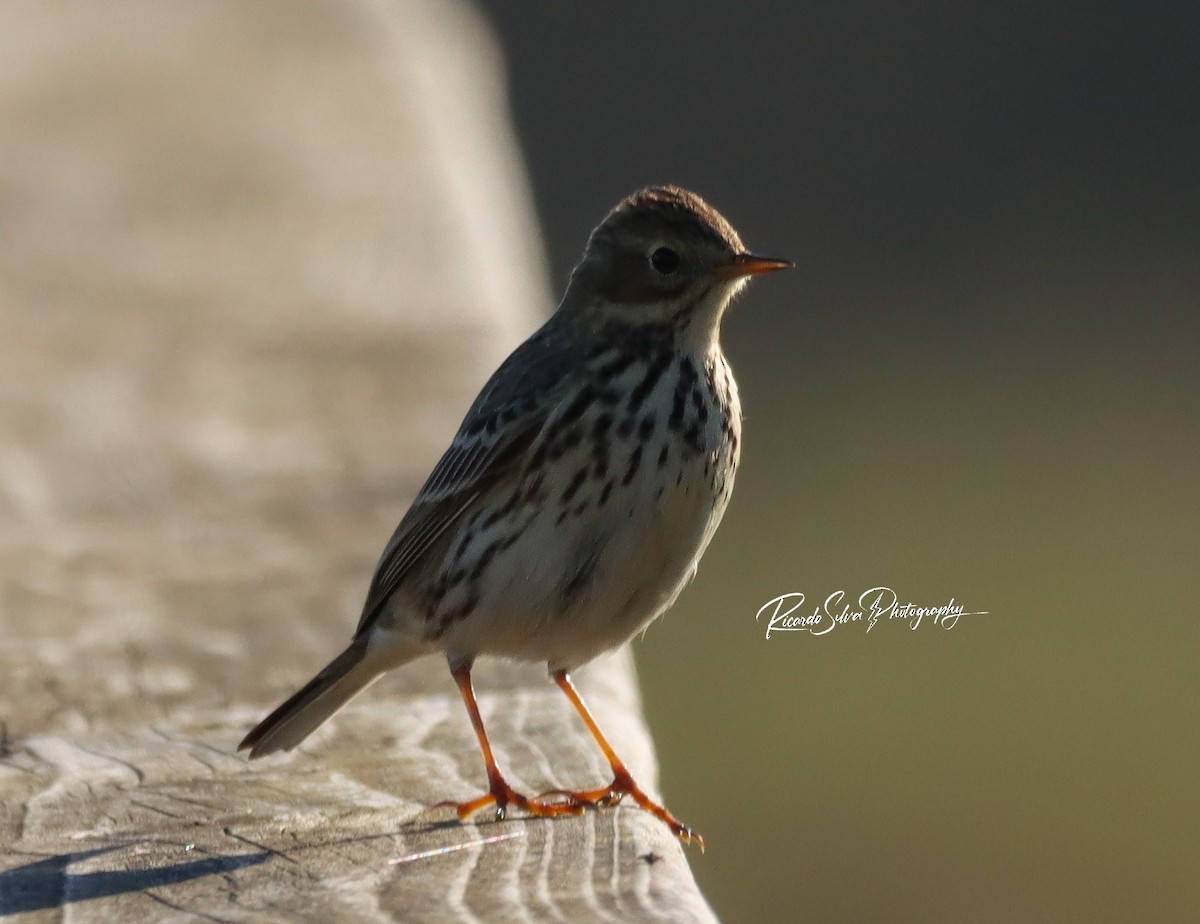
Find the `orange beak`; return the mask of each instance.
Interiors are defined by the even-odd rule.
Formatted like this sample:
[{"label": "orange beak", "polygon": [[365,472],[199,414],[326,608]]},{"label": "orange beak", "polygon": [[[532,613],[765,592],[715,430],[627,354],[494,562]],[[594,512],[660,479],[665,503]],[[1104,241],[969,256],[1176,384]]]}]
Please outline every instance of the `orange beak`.
[{"label": "orange beak", "polygon": [[786,260],[759,256],[748,252],[738,254],[732,261],[716,269],[716,275],[721,278],[736,278],[767,273],[794,267],[793,262]]}]

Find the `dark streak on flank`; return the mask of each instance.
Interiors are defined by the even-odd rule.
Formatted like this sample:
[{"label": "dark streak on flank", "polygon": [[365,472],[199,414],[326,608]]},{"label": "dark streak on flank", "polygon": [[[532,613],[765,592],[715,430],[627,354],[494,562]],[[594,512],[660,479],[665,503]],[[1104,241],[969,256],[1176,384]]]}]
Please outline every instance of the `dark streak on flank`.
[{"label": "dark streak on flank", "polygon": [[575,474],[560,498],[564,504],[569,503],[585,482],[589,467],[588,465],[583,465]]},{"label": "dark streak on flank", "polygon": [[558,594],[564,612],[571,606],[593,581],[607,541],[607,537],[592,537],[579,551],[569,577],[560,585]]},{"label": "dark streak on flank", "polygon": [[627,469],[622,480],[622,485],[627,486],[631,483],[637,472],[640,465],[643,448],[641,444],[637,444],[631,454]]}]

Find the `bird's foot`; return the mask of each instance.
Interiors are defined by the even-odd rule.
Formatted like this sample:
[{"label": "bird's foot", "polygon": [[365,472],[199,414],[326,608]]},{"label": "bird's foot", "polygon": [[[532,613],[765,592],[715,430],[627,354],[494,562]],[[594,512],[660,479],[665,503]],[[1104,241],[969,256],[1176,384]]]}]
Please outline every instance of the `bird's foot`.
[{"label": "bird's foot", "polygon": [[695,844],[704,852],[704,841],[700,834],[681,822],[661,805],[655,802],[645,793],[624,768],[615,768],[614,778],[610,786],[590,791],[551,790],[539,795],[538,800],[556,796],[567,799],[565,804],[578,806],[580,811],[587,808],[617,805],[625,796],[631,797],[638,806],[660,820],[685,844]]},{"label": "bird's foot", "polygon": [[465,802],[446,801],[436,804],[433,808],[453,807],[456,811],[459,820],[465,820],[474,813],[491,805],[495,805],[495,819],[499,821],[505,818],[509,807],[515,807],[537,817],[552,817],[562,815],[578,815],[583,813],[588,806],[574,800],[554,801],[545,801],[543,797],[530,798],[512,789],[502,777],[492,780],[490,791],[476,798]]}]

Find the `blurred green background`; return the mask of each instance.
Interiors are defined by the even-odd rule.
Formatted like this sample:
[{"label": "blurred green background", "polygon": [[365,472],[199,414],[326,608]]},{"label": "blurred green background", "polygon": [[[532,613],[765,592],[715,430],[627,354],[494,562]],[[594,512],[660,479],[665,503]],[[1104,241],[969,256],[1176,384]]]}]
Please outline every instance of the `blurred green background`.
[{"label": "blurred green background", "polygon": [[[724,340],[741,385],[747,423],[738,491],[694,585],[635,648],[669,803],[710,845],[692,864],[716,911],[727,921],[1188,921],[1200,906],[1197,567],[1200,250],[1200,35],[1195,8],[1181,4],[741,4],[711,11],[694,4],[531,5],[484,2],[507,55],[511,95],[559,291],[590,227],[618,197],[649,181],[692,186],[728,216],[754,250],[796,259],[797,271],[756,283],[726,320]],[[963,618],[954,629],[844,626],[821,638],[799,633],[765,639],[754,613],[786,592],[855,594],[879,584],[923,605],[955,600],[990,615]]]}]

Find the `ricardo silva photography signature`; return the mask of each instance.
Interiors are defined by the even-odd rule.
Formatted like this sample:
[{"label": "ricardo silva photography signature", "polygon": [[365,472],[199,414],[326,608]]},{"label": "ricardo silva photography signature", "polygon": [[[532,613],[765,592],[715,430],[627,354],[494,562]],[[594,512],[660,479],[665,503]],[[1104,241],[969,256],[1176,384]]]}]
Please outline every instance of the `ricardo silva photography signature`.
[{"label": "ricardo silva photography signature", "polygon": [[886,587],[875,587],[863,592],[852,604],[843,590],[836,590],[819,603],[806,603],[806,595],[799,592],[784,594],[764,604],[756,613],[756,621],[765,625],[765,636],[769,639],[773,632],[807,632],[816,636],[826,635],[839,626],[855,623],[862,624],[868,633],[880,620],[905,622],[914,631],[924,622],[945,629],[953,629],[961,616],[987,615],[987,611],[968,612],[952,596],[947,604],[924,607],[912,602],[901,603],[895,591]]}]

